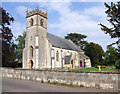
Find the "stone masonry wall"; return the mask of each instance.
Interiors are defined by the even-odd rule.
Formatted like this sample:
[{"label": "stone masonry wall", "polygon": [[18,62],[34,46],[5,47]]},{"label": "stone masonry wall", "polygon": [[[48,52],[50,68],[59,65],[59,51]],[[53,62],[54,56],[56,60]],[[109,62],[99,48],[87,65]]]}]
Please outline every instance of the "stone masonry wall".
[{"label": "stone masonry wall", "polygon": [[61,83],[72,84],[74,85],[87,87],[94,88],[105,89],[118,90],[118,75],[120,74],[116,73],[102,73],[94,72],[96,73],[92,72],[78,72],[62,71],[46,70],[33,70],[19,69],[5,68],[1,68],[2,72],[2,76],[5,77],[14,78],[18,79],[29,80],[41,82],[41,81],[44,82],[57,82]]}]

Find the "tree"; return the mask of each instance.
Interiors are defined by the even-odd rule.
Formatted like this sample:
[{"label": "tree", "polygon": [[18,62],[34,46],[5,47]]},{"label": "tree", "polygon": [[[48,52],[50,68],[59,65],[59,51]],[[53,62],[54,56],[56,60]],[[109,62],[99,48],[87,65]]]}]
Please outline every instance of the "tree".
[{"label": "tree", "polygon": [[81,49],[85,49],[84,48],[87,43],[87,41],[83,40],[88,37],[85,35],[80,34],[76,33],[69,33],[71,34],[67,34],[65,37],[65,39],[69,39],[74,43],[80,47]]},{"label": "tree", "polygon": [[117,38],[119,39],[116,41],[117,42],[112,44],[118,44],[118,41],[120,38],[120,1],[116,3],[111,2],[111,5],[109,5],[106,3],[104,3],[104,4],[107,9],[105,12],[107,15],[107,17],[110,19],[107,19],[108,21],[112,26],[113,27],[108,27],[100,23],[99,25],[101,26],[101,31],[102,29],[105,33],[110,35],[112,39],[113,38]]},{"label": "tree", "polygon": [[109,46],[108,45],[107,50],[105,53],[105,60],[104,61],[106,65],[111,65],[109,66],[114,65],[115,65],[115,63],[118,59],[118,54],[115,48],[116,47]]},{"label": "tree", "polygon": [[2,30],[1,28],[2,34],[2,65],[3,67],[7,67],[10,66],[10,65],[14,60],[15,59],[14,56],[15,45],[13,39],[13,35],[10,27],[9,27],[14,20],[14,18],[13,17],[9,15],[10,14],[5,11],[7,10],[4,10],[4,9],[0,7],[0,11],[2,12],[2,16],[0,15],[2,18],[2,25],[1,23],[2,27]]},{"label": "tree", "polygon": [[24,47],[25,49],[25,39],[26,33],[24,32],[21,36],[20,34],[16,40],[18,42],[16,50],[16,59],[17,59],[22,62],[22,52]]},{"label": "tree", "polygon": [[119,69],[120,71],[120,59],[118,59],[115,63],[116,69]]},{"label": "tree", "polygon": [[84,50],[86,55],[90,57],[91,62],[92,66],[101,65],[105,64],[104,63],[103,60],[104,52],[101,46],[95,43],[91,42],[88,44],[87,44]]}]

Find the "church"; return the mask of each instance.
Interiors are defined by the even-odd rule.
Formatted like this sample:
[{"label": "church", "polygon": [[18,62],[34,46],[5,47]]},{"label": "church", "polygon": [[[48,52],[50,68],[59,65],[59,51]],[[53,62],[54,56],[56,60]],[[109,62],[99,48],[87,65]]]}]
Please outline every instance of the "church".
[{"label": "church", "polygon": [[84,54],[84,51],[82,50],[77,46],[70,40],[65,39],[49,33],[47,33],[47,10],[45,13],[39,10],[37,5],[37,9],[30,12],[26,11],[26,34],[25,43],[25,47],[23,50],[22,63],[23,61],[22,67],[25,69],[49,69],[66,68],[74,68],[87,67],[91,67],[91,65],[90,58]]}]

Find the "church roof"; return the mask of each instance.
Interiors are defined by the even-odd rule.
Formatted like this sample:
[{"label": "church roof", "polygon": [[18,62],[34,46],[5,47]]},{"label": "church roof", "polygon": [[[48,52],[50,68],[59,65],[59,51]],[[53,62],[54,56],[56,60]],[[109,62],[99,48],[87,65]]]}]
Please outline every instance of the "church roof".
[{"label": "church roof", "polygon": [[47,33],[47,37],[50,42],[51,42],[53,46],[65,49],[79,51],[83,51],[75,45],[72,41],[66,39],[53,35],[49,33]]},{"label": "church roof", "polygon": [[89,57],[83,53],[81,53],[79,54],[85,58],[89,59]]}]

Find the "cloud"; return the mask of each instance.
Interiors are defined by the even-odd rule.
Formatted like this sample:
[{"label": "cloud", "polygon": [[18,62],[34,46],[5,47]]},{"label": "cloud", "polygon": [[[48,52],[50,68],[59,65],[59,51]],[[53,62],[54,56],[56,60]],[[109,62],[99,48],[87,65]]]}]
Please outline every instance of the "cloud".
[{"label": "cloud", "polygon": [[[87,35],[89,37],[87,38],[89,41],[93,41],[102,45],[103,48],[105,49],[108,44],[112,43],[113,39],[112,41],[109,36],[104,34],[103,30],[102,32],[99,25],[97,24],[101,23],[105,23],[105,25],[111,26],[107,23],[106,18],[106,14],[104,13],[105,11],[104,5],[95,6],[88,8],[86,8],[80,11],[78,10],[73,11],[71,8],[70,10],[70,8],[72,4],[71,2],[63,3],[60,2],[52,6],[49,10],[53,11],[57,11],[60,16],[58,20],[59,20],[59,23],[48,23],[48,28],[54,31],[51,32],[58,34],[57,35],[65,36],[64,35],[68,33],[75,32]],[[55,32],[54,30],[55,28]],[[57,29],[57,33],[56,31]]]},{"label": "cloud", "polygon": [[15,8],[16,13],[23,17],[27,14],[26,13],[27,7],[23,6],[19,6]]},{"label": "cloud", "polygon": [[25,26],[27,26],[19,22],[15,22],[11,25],[13,34],[15,37],[18,37],[18,35],[22,35],[22,34],[25,30],[26,29]]},{"label": "cloud", "polygon": [[99,22],[97,22],[93,20],[92,21],[91,15],[90,17],[87,13],[86,15],[86,9],[84,13],[84,10],[83,12],[75,11],[70,10],[70,7],[71,3],[67,4],[68,3],[64,4],[66,3],[63,4],[58,4],[53,7],[54,10],[58,11],[58,12],[60,15],[59,20],[61,21],[57,24],[55,23],[49,24],[50,29],[51,28],[58,28],[58,29],[60,33],[67,32],[65,33],[73,32],[77,32],[85,34],[94,35],[99,35],[98,32],[95,32],[99,30],[98,23]]},{"label": "cloud", "polygon": [[94,17],[104,17],[105,15],[104,9],[105,10],[104,6],[94,6],[96,7],[87,8],[84,10],[84,14],[90,15]]}]

